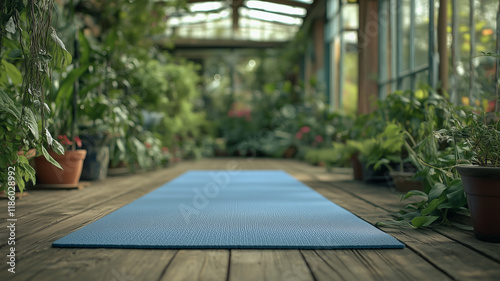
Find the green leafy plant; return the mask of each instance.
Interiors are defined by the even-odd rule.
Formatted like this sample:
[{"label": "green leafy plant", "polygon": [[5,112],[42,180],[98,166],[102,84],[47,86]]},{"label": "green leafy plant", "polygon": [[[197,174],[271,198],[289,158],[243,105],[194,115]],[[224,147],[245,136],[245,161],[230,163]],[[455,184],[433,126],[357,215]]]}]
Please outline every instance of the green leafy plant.
[{"label": "green leafy plant", "polygon": [[53,70],[66,68],[71,62],[72,58],[51,24],[54,1],[25,1],[17,0],[0,2],[1,15],[0,20],[0,110],[0,183],[6,182],[8,166],[16,166],[15,180],[19,188],[23,192],[25,180],[35,182],[35,173],[25,156],[30,149],[36,149],[38,154],[43,154],[48,161],[60,168],[59,164],[48,154],[47,147],[51,147],[56,151],[62,154],[63,148],[58,141],[53,139],[47,128],[47,116],[50,110],[46,101],[49,81]]},{"label": "green leafy plant", "polygon": [[[440,147],[440,143],[434,134],[436,122],[433,115],[435,111],[430,107],[428,113],[427,120],[421,123],[414,139],[408,131],[404,131],[406,136],[404,145],[404,149],[408,154],[406,161],[412,163],[417,170],[415,177],[421,179],[425,186],[423,191],[413,190],[401,196],[401,200],[411,201],[404,208],[395,214],[395,221],[379,222],[378,225],[397,225],[415,228],[427,227],[438,222],[445,225],[449,225],[454,224],[461,227],[465,227],[449,219],[455,215],[468,215],[467,202],[461,180],[457,173],[453,168],[456,162],[454,154],[458,151],[463,151],[463,145]],[[460,118],[463,112],[456,106],[449,105],[447,110],[454,113],[455,118]]]},{"label": "green leafy plant", "polygon": [[379,169],[382,165],[387,166],[402,162],[401,153],[403,145],[405,141],[405,135],[399,126],[395,124],[388,124],[385,128],[383,132],[374,137],[358,141],[351,140],[351,141],[346,142],[351,152],[359,152],[359,159],[368,166],[372,166],[375,170]]},{"label": "green leafy plant", "polygon": [[488,113],[476,114],[472,112],[468,112],[466,119],[453,119],[454,126],[449,129],[441,129],[435,133],[436,137],[442,140],[452,143],[456,146],[461,142],[464,146],[463,150],[457,150],[455,155],[457,164],[462,163],[473,164],[483,166],[500,167],[500,115],[497,113]]}]

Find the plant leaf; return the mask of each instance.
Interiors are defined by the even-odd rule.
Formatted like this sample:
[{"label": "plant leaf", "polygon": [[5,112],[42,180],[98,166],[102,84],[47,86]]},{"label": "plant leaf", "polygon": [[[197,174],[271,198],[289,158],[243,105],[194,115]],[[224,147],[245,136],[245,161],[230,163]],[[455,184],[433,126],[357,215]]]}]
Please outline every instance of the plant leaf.
[{"label": "plant leaf", "polygon": [[10,17],[8,21],[5,26],[5,30],[10,33],[13,34],[17,33],[16,32],[16,29],[13,17]]},{"label": "plant leaf", "polygon": [[32,134],[35,138],[37,140],[39,139],[39,135],[38,124],[35,116],[31,110],[32,109],[26,108],[25,112],[26,114],[27,119],[26,122],[28,127]]},{"label": "plant leaf", "polygon": [[426,208],[424,208],[421,212],[421,216],[425,216],[428,215],[438,208],[439,205],[445,201],[446,201],[447,198],[444,196],[441,198],[437,198],[431,201]]},{"label": "plant leaf", "polygon": [[411,222],[412,225],[417,228],[429,226],[431,224],[439,218],[438,216],[420,216],[412,219]]},{"label": "plant leaf", "polygon": [[431,201],[441,196],[442,194],[447,188],[443,183],[436,183],[429,192],[429,201]]},{"label": "plant leaf", "polygon": [[45,148],[45,147],[42,146],[42,153],[47,161],[57,167],[61,169],[62,171],[62,168],[60,164],[54,159],[53,159]]},{"label": "plant leaf", "polygon": [[59,68],[64,69],[72,62],[72,56],[67,50],[64,44],[60,38],[58,36],[55,29],[51,26],[51,35],[52,43],[51,54],[54,61],[54,66]]},{"label": "plant leaf", "polygon": [[52,149],[58,154],[63,155],[65,153],[65,149],[64,148],[57,140],[53,140],[52,143]]},{"label": "plant leaf", "polygon": [[2,64],[4,67],[7,74],[11,79],[13,84],[22,84],[23,80],[22,74],[21,73],[17,68],[16,66],[10,63],[5,60],[1,60]]}]

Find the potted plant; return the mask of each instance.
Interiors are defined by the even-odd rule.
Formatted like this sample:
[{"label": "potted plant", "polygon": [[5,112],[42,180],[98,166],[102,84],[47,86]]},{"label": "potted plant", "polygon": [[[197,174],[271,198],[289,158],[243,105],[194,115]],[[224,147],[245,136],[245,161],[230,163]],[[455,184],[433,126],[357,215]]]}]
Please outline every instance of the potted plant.
[{"label": "potted plant", "polygon": [[374,137],[365,139],[358,141],[349,141],[347,145],[350,151],[359,151],[359,160],[361,163],[363,180],[367,182],[371,181],[386,180],[390,168],[396,168],[402,160],[401,159],[401,153],[403,145],[405,141],[405,135],[397,124],[388,124],[383,132]]},{"label": "potted plant", "polygon": [[[13,177],[16,184],[22,192],[27,181],[35,182],[35,171],[31,166],[27,158],[28,152],[36,148],[36,153],[41,154],[53,165],[60,166],[48,153],[47,148],[51,147],[59,151],[63,148],[57,141],[53,139],[47,129],[48,104],[46,83],[55,69],[65,69],[71,62],[72,58],[52,27],[51,22],[54,5],[53,1],[45,1],[41,3],[30,0],[1,1],[0,8],[2,15],[0,22],[0,156],[0,182],[7,182],[7,178]],[[6,171],[15,170],[14,175],[9,175]]]},{"label": "potted plant", "polygon": [[436,135],[440,138],[451,142],[457,145],[463,145],[464,149],[460,152],[458,149],[455,156],[457,164],[456,168],[462,179],[462,183],[465,191],[474,229],[474,233],[477,238],[484,241],[495,242],[500,242],[500,191],[500,128],[499,123],[500,117],[498,113],[489,113],[477,114],[469,111],[468,117],[462,120],[458,119],[454,120],[455,126],[448,130],[444,129],[436,132]]},{"label": "potted plant", "polygon": [[63,186],[64,187],[77,187],[81,174],[83,165],[83,161],[86,157],[87,151],[82,149],[74,149],[72,148],[75,144],[78,148],[82,146],[81,140],[76,136],[72,142],[66,135],[60,135],[59,137],[61,144],[65,146],[64,153],[60,154],[52,150],[48,152],[52,158],[56,160],[60,165],[60,167],[54,166],[43,157],[39,157],[35,158],[35,163],[37,174],[37,179],[40,184],[49,185],[55,187]]}]

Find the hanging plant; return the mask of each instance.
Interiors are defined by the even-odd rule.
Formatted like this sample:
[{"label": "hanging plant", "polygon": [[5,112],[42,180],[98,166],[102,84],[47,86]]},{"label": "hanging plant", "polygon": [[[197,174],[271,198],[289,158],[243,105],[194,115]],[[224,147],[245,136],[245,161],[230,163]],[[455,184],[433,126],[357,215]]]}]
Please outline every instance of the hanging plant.
[{"label": "hanging plant", "polygon": [[20,190],[24,190],[24,181],[31,181],[35,184],[35,171],[29,164],[28,160],[21,151],[36,149],[38,154],[43,154],[48,161],[60,168],[60,165],[47,153],[47,147],[51,147],[56,152],[63,153],[63,147],[58,141],[53,139],[47,129],[47,117],[49,110],[46,100],[47,93],[52,71],[56,69],[65,69],[71,62],[72,58],[57,35],[56,30],[51,26],[54,1],[50,0],[35,1],[9,0],[11,1],[0,0],[0,125],[0,176],[1,190],[6,189],[6,183],[9,178],[7,171],[9,167],[15,168],[15,173],[11,174]]}]

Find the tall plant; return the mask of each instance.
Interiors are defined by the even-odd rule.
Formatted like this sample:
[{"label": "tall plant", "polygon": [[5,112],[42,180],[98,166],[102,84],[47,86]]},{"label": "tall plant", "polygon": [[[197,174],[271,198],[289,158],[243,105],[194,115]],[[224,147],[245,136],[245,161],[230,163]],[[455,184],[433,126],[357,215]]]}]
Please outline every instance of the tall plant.
[{"label": "tall plant", "polygon": [[[24,181],[31,181],[35,184],[35,172],[24,155],[17,152],[35,148],[40,153],[44,155],[48,161],[59,167],[58,163],[48,154],[46,147],[50,145],[57,153],[63,153],[63,147],[50,134],[47,129],[47,117],[49,108],[46,102],[47,91],[52,71],[56,69],[65,68],[71,62],[72,58],[59,38],[51,24],[54,5],[52,0],[37,1],[33,0],[24,1],[20,0],[2,1],[0,3],[0,58],[1,62],[0,77],[0,183],[6,183],[8,178],[7,167],[12,166],[16,168],[15,179],[21,192],[24,188]],[[1,189],[5,189],[6,185],[2,185]]]}]

